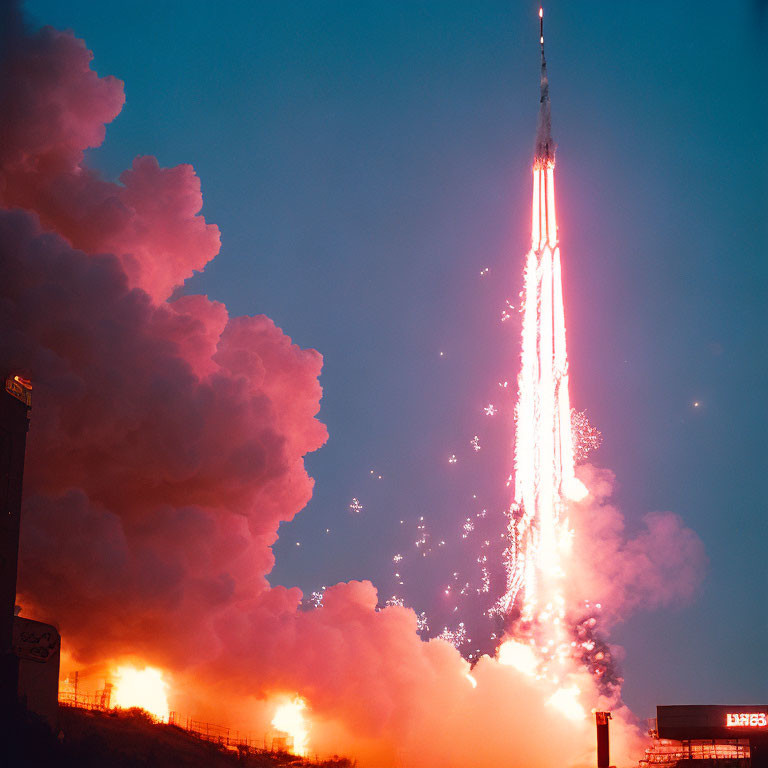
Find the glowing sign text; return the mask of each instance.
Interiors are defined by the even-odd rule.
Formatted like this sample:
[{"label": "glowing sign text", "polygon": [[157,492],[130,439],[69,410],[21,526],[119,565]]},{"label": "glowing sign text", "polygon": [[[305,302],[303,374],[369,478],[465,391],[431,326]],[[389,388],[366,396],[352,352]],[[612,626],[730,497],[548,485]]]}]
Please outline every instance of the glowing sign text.
[{"label": "glowing sign text", "polygon": [[726,713],[726,727],[768,727],[768,715],[765,713]]}]

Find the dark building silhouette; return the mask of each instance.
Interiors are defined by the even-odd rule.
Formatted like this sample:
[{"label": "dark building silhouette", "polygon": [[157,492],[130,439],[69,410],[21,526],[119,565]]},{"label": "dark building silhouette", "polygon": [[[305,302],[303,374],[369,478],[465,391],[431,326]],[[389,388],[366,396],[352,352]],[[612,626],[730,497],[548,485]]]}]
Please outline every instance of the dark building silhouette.
[{"label": "dark building silhouette", "polygon": [[20,376],[11,374],[6,378],[4,390],[0,395],[0,698],[0,706],[5,713],[15,709],[18,684],[18,660],[13,648],[14,613],[16,592],[22,488],[26,441],[31,404],[31,383]]}]

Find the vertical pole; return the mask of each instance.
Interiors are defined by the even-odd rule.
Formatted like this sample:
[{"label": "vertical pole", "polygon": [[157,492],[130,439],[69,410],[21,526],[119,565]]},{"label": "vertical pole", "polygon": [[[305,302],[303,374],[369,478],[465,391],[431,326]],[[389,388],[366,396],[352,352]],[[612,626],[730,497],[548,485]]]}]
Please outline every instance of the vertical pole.
[{"label": "vertical pole", "polygon": [[611,718],[611,712],[595,712],[596,721],[597,741],[597,768],[609,768],[610,764],[609,747],[609,721]]}]

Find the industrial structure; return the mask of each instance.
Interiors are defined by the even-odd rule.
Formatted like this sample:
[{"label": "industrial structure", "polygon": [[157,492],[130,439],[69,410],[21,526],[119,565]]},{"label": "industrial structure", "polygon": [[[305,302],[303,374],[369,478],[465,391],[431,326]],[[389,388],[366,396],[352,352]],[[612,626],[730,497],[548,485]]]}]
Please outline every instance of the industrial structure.
[{"label": "industrial structure", "polygon": [[20,702],[26,710],[33,712],[47,721],[51,728],[55,728],[58,721],[58,697],[61,639],[58,631],[54,626],[17,615],[14,619],[13,649],[17,664],[17,695]]},{"label": "industrial structure", "polygon": [[597,768],[610,768],[609,729],[609,721],[611,718],[611,713],[606,711],[595,711],[596,729],[597,751]]},{"label": "industrial structure", "polygon": [[31,383],[19,375],[10,374],[5,380],[4,392],[0,393],[0,692],[2,713],[12,712],[15,708],[18,683],[18,661],[13,651],[13,643],[20,523],[22,487],[26,442],[31,405]]},{"label": "industrial structure", "polygon": [[19,702],[26,710],[34,712],[55,728],[58,712],[58,686],[60,651],[60,637],[57,629],[51,625],[16,615],[16,598],[23,476],[27,436],[31,407],[32,383],[19,374],[9,374],[5,380],[4,392],[0,393],[0,698],[0,714],[7,715],[14,712]]},{"label": "industrial structure", "polygon": [[640,762],[641,768],[694,768],[768,768],[768,705],[692,705],[688,706],[657,706],[657,718],[650,721],[651,727],[649,732],[653,740]]}]

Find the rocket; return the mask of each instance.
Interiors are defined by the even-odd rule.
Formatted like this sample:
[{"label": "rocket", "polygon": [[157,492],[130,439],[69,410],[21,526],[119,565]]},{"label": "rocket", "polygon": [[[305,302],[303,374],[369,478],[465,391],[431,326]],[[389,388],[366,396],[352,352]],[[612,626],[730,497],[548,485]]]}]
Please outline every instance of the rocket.
[{"label": "rocket", "polygon": [[535,160],[541,162],[554,161],[555,145],[551,135],[551,113],[548,82],[544,49],[543,20],[543,7],[539,7],[540,31],[541,61],[540,106],[538,120],[536,140]]}]

